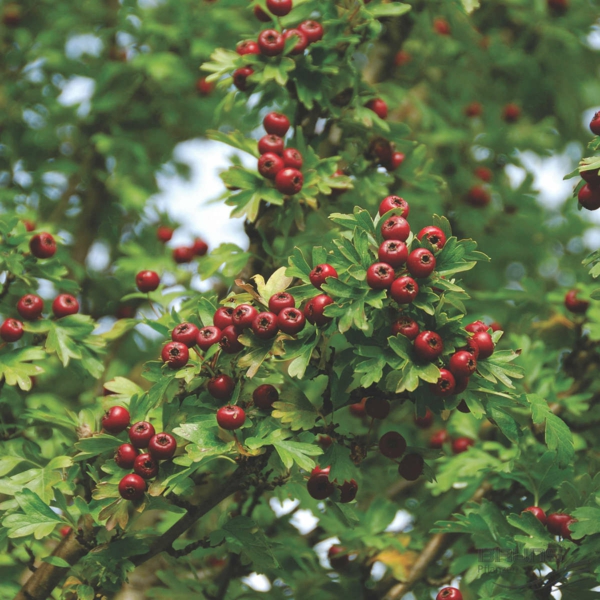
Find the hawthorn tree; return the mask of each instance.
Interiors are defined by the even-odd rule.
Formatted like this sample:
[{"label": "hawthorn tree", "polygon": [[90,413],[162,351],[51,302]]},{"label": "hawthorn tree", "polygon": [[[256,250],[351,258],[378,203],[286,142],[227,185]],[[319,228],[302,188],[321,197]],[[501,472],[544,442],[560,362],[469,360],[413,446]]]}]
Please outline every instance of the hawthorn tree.
[{"label": "hawthorn tree", "polygon": [[[592,28],[598,15],[597,3],[560,0],[437,1],[195,0],[48,2],[26,0],[1,4],[0,52],[0,338],[0,598],[116,598],[125,586],[147,598],[491,598],[498,599],[597,598],[600,513],[595,443],[600,427],[596,370],[600,362],[599,251],[589,254],[592,225],[586,212],[600,208],[600,116],[587,117],[600,95]],[[188,171],[172,157],[177,143],[201,136],[236,150],[223,174],[222,200],[243,223],[248,245],[171,245],[175,224],[153,202],[159,170]],[[526,157],[560,152],[575,164],[573,197],[557,208],[545,206]],[[70,81],[83,76],[94,91],[87,102],[68,106],[61,94]],[[318,520],[312,530],[298,529],[296,519],[309,510]],[[254,572],[267,577],[261,592],[246,577]],[[192,282],[199,276],[211,289],[199,293]],[[241,154],[257,160],[250,169]]]}]

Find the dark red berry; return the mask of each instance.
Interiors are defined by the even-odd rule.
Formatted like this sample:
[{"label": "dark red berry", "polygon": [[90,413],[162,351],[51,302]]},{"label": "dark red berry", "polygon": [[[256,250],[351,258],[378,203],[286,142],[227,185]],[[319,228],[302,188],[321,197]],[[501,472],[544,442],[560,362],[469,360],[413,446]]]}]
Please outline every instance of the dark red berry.
[{"label": "dark red berry", "polygon": [[578,521],[572,517],[568,519],[570,520],[565,520],[562,525],[561,529],[560,534],[563,538],[571,540],[572,538],[572,532],[570,526],[574,523]]},{"label": "dark red berry", "polygon": [[563,513],[555,513],[547,515],[546,526],[549,532],[554,535],[562,535],[562,529],[565,523],[571,522],[572,518],[570,515]]},{"label": "dark red berry", "polygon": [[19,320],[8,318],[10,319],[5,320],[0,328],[0,338],[5,342],[15,342],[21,339],[24,334],[23,324]]},{"label": "dark red berry", "polygon": [[390,409],[390,403],[386,399],[378,397],[370,397],[366,400],[365,407],[365,411],[368,416],[372,418],[377,419],[383,420],[389,415]]},{"label": "dark red berry", "polygon": [[299,24],[297,28],[304,33],[308,40],[309,44],[316,42],[321,40],[324,34],[323,28],[321,24],[313,20],[308,20]]},{"label": "dark red berry", "polygon": [[277,316],[277,324],[280,330],[289,335],[295,335],[303,329],[305,325],[305,318],[303,313],[299,310],[295,308],[285,308]]},{"label": "dark red berry", "polygon": [[214,90],[215,85],[205,77],[201,77],[196,82],[196,89],[199,94],[203,96],[207,96],[211,94]]},{"label": "dark red berry", "polygon": [[405,438],[401,434],[391,431],[382,436],[379,441],[379,451],[386,457],[392,459],[398,458],[405,452],[407,445]]},{"label": "dark red berry", "polygon": [[534,506],[530,506],[523,510],[522,512],[529,512],[533,514],[545,527],[547,520],[547,518],[545,512],[540,507]]},{"label": "dark red berry", "polygon": [[350,561],[348,554],[344,547],[336,545],[334,545],[329,548],[328,553],[328,558],[332,568],[338,570],[344,569],[348,565]]},{"label": "dark red berry", "polygon": [[[455,388],[455,394],[463,393],[462,392],[468,385],[468,379],[459,379]],[[465,400],[461,400],[457,406],[456,409],[460,412],[464,414],[469,414],[470,410]],[[458,386],[460,381],[461,387],[464,386],[464,389],[459,391]]]},{"label": "dark red berry", "polygon": [[259,153],[262,155],[269,153],[275,154],[279,156],[283,155],[284,147],[284,143],[282,138],[276,135],[272,134],[268,134],[259,139],[258,145]]},{"label": "dark red berry", "polygon": [[487,167],[483,166],[475,167],[474,175],[483,181],[487,183],[491,182],[493,178],[493,174],[491,170]]},{"label": "dark red berry", "polygon": [[112,434],[118,434],[125,430],[130,425],[130,413],[126,408],[118,406],[112,406],[105,414],[102,418],[101,423],[104,430]]},{"label": "dark red berry", "polygon": [[286,115],[275,112],[270,112],[263,118],[263,125],[267,133],[267,134],[276,135],[282,138],[285,136],[290,127],[290,122]]},{"label": "dark red berry", "polygon": [[233,325],[233,313],[234,309],[231,307],[226,307],[224,306],[217,309],[214,315],[213,320],[214,326],[223,331],[226,327]]},{"label": "dark red berry", "polygon": [[317,500],[324,500],[333,494],[335,487],[329,480],[329,466],[322,470],[317,466],[312,472],[307,482],[307,491],[311,497]]},{"label": "dark red berry", "polygon": [[240,406],[226,406],[219,409],[216,416],[218,425],[222,428],[228,430],[235,430],[243,426],[245,419],[245,412]]},{"label": "dark red berry", "polygon": [[419,291],[419,288],[416,282],[410,277],[404,276],[396,279],[391,286],[391,298],[399,304],[411,304],[417,296]]},{"label": "dark red berry", "polygon": [[281,193],[287,195],[293,195],[301,191],[304,182],[304,178],[301,172],[294,168],[288,168],[286,167],[277,173],[275,180],[276,189]]},{"label": "dark red berry", "polygon": [[148,451],[153,458],[157,460],[166,460],[171,458],[175,454],[177,447],[177,443],[174,437],[167,433],[164,432],[157,434],[151,438],[148,444]]},{"label": "dark red berry", "polygon": [[380,246],[378,250],[378,258],[381,263],[386,263],[394,268],[400,267],[406,263],[408,256],[408,251],[405,243],[400,241],[392,240],[385,240]]},{"label": "dark red berry", "polygon": [[234,380],[229,376],[225,374],[219,374],[210,379],[207,384],[207,388],[210,394],[216,399],[226,401],[230,400],[233,394],[236,385]]},{"label": "dark red berry", "polygon": [[174,231],[171,227],[165,226],[158,226],[156,231],[157,239],[162,242],[165,243],[171,240],[173,235]]},{"label": "dark red berry", "polygon": [[382,138],[379,138],[372,142],[370,148],[370,153],[373,157],[377,158],[379,164],[386,167],[391,163],[393,154],[393,149],[391,144],[389,141]]},{"label": "dark red berry", "polygon": [[216,327],[212,326],[208,326],[203,328],[199,331],[196,339],[197,343],[201,350],[206,351],[212,346],[220,341],[221,337],[221,330]]},{"label": "dark red berry", "polygon": [[405,154],[401,152],[397,151],[393,152],[389,161],[384,165],[389,172],[395,171],[399,167],[401,166],[405,158]]},{"label": "dark red berry", "polygon": [[150,479],[155,477],[158,473],[158,462],[147,452],[136,457],[133,468],[135,473],[144,479]]},{"label": "dark red berry", "polygon": [[381,262],[380,263],[376,263],[370,266],[367,271],[366,279],[368,286],[374,289],[385,289],[390,287],[394,281],[395,277],[394,269],[388,264]]},{"label": "dark red berry", "polygon": [[267,0],[266,5],[269,11],[274,15],[280,17],[285,16],[291,12],[292,8],[292,0]]},{"label": "dark red berry", "polygon": [[419,333],[419,327],[418,323],[406,315],[401,315],[392,325],[392,332],[394,336],[400,334],[406,337],[411,341],[415,339]]},{"label": "dark red berry", "polygon": [[434,31],[440,35],[451,35],[451,29],[449,24],[447,20],[443,18],[439,17],[434,19],[433,23]]},{"label": "dark red berry", "polygon": [[416,238],[420,240],[424,237],[428,240],[430,244],[440,250],[443,248],[446,243],[446,237],[443,231],[437,227],[433,226],[424,227],[418,234]]},{"label": "dark red berry", "polygon": [[125,499],[134,501],[142,498],[146,490],[146,483],[143,478],[135,474],[129,474],[122,478],[118,486],[121,497]]},{"label": "dark red berry", "polygon": [[513,103],[508,103],[503,109],[502,113],[502,117],[506,123],[514,123],[519,120],[521,114],[521,110],[519,106]]},{"label": "dark red berry", "polygon": [[467,203],[475,207],[483,207],[487,206],[490,202],[491,198],[489,191],[484,187],[480,185],[476,185],[471,188],[468,192],[466,199]]},{"label": "dark red berry", "polygon": [[268,152],[261,155],[258,161],[258,170],[261,175],[267,179],[274,180],[278,172],[286,166],[282,157],[272,152]]},{"label": "dark red berry", "polygon": [[577,298],[578,290],[570,290],[565,296],[564,303],[566,308],[571,312],[575,314],[585,314],[590,305],[589,301],[584,300]]},{"label": "dark red berry", "polygon": [[301,154],[297,149],[293,148],[286,148],[283,152],[283,160],[285,164],[285,167],[296,169],[301,169],[303,164],[303,158]]},{"label": "dark red berry", "polygon": [[262,54],[270,57],[278,55],[282,53],[284,49],[285,41],[283,35],[273,29],[268,29],[261,32],[258,38],[258,45]]},{"label": "dark red berry", "polygon": [[415,355],[421,360],[431,362],[441,355],[444,349],[444,345],[442,339],[436,332],[430,331],[423,331],[415,338],[414,343]]},{"label": "dark red berry", "polygon": [[422,417],[415,416],[414,421],[416,426],[422,429],[426,429],[430,427],[434,420],[434,416],[431,410],[427,408],[425,415]]},{"label": "dark red berry", "polygon": [[354,403],[349,406],[349,409],[352,415],[358,418],[362,418],[366,416],[366,409],[365,409],[367,398],[363,398],[359,403]]},{"label": "dark red berry", "polygon": [[380,98],[375,98],[366,103],[366,107],[374,112],[378,117],[382,119],[386,119],[388,115],[388,107],[386,102]]},{"label": "dark red berry", "polygon": [[232,322],[235,328],[239,331],[252,327],[254,320],[258,314],[257,309],[248,304],[241,304],[234,309],[232,317]]},{"label": "dark red berry", "polygon": [[330,447],[333,442],[333,439],[329,436],[320,434],[317,439],[317,444],[323,448],[324,450]]},{"label": "dark red berry", "polygon": [[179,342],[170,342],[163,347],[161,355],[163,362],[168,364],[171,369],[179,369],[185,366],[189,359],[189,351],[187,346]]},{"label": "dark red berry", "polygon": [[476,359],[478,359],[479,355],[479,348],[477,344],[472,338],[468,338],[467,343],[468,344],[464,347],[460,349],[468,352]]},{"label": "dark red berry", "polygon": [[406,261],[407,267],[413,277],[422,278],[428,277],[433,271],[436,265],[436,260],[432,253],[427,248],[417,248],[410,253]]},{"label": "dark red berry", "polygon": [[290,294],[286,292],[279,292],[281,293],[274,294],[269,300],[268,306],[270,311],[276,315],[285,308],[295,308],[295,301],[294,297]]},{"label": "dark red berry", "polygon": [[145,421],[141,421],[132,425],[129,430],[129,438],[133,446],[137,448],[146,448],[150,440],[155,434],[155,429],[151,423]]},{"label": "dark red berry", "polygon": [[470,377],[477,369],[477,361],[469,351],[459,350],[451,356],[449,363],[449,369],[455,377],[464,378]]},{"label": "dark red berry", "polygon": [[233,74],[233,82],[236,88],[241,91],[246,91],[249,85],[247,80],[255,71],[250,67],[242,67],[235,70]]},{"label": "dark red berry", "polygon": [[485,359],[489,357],[493,354],[494,350],[494,343],[490,334],[486,332],[477,332],[472,337],[473,341],[477,344],[479,351],[478,359]]},{"label": "dark red berry", "polygon": [[39,259],[46,259],[51,257],[56,253],[57,247],[53,235],[43,232],[33,236],[30,241],[29,245],[32,255]]},{"label": "dark red berry", "polygon": [[194,347],[197,343],[199,331],[198,327],[191,323],[182,323],[176,326],[172,332],[171,336],[173,341],[183,343],[189,348]]},{"label": "dark red berry", "polygon": [[273,385],[269,384],[263,384],[256,388],[253,393],[253,400],[256,407],[263,410],[270,410],[275,402],[279,400],[279,393]]},{"label": "dark red berry", "polygon": [[24,225],[27,232],[31,232],[35,230],[36,228],[36,224],[32,221],[27,219],[23,219],[22,221]]},{"label": "dark red berry", "polygon": [[194,252],[193,248],[189,247],[178,247],[172,250],[172,254],[173,260],[178,264],[183,264],[188,263],[192,261],[194,257]]},{"label": "dark red berry", "polygon": [[318,326],[323,326],[329,323],[332,319],[323,314],[326,307],[333,303],[333,299],[324,294],[320,294],[309,301],[306,305],[304,310],[304,314],[307,320],[312,324]]},{"label": "dark red berry", "polygon": [[474,101],[476,102],[472,102],[465,107],[464,112],[467,117],[477,117],[481,115],[483,111],[483,107],[481,103]]},{"label": "dark red berry", "polygon": [[464,327],[466,331],[471,333],[486,332],[488,331],[488,326],[482,321],[478,320],[471,323]]},{"label": "dark red berry", "polygon": [[255,335],[261,339],[271,339],[278,333],[277,320],[277,315],[271,312],[264,312],[257,314],[252,323],[252,329]]},{"label": "dark red berry", "polygon": [[398,474],[408,481],[414,481],[422,475],[424,467],[424,459],[420,454],[412,453],[406,455],[401,461],[398,468]]},{"label": "dark red berry", "polygon": [[448,369],[440,369],[440,376],[436,384],[430,383],[429,388],[432,394],[438,396],[445,397],[453,394],[456,385],[454,376]]},{"label": "dark red berry", "polygon": [[334,267],[328,264],[321,264],[314,267],[310,273],[309,278],[312,285],[321,290],[321,286],[325,283],[327,278],[330,277],[338,278],[338,274]]},{"label": "dark red berry", "polygon": [[38,319],[41,315],[44,307],[42,299],[38,296],[33,294],[27,294],[20,299],[17,304],[17,310],[23,319],[32,321]]},{"label": "dark red berry", "polygon": [[122,444],[116,451],[114,459],[117,465],[121,468],[125,469],[129,469],[133,468],[134,461],[138,455],[138,451],[133,445],[129,444]]},{"label": "dark red berry", "polygon": [[452,450],[454,454],[459,454],[467,451],[470,447],[474,446],[475,442],[473,439],[465,437],[460,437],[453,440],[452,445]]},{"label": "dark red berry", "polygon": [[450,439],[447,430],[443,429],[432,434],[430,438],[429,443],[430,448],[435,449],[441,449],[446,442]]},{"label": "dark red berry", "polygon": [[588,210],[592,211],[597,210],[600,206],[600,187],[596,187],[588,183],[587,183],[578,191],[578,200],[582,207]]},{"label": "dark red berry", "polygon": [[393,215],[384,222],[381,227],[381,234],[385,240],[393,240],[405,242],[410,234],[410,227],[406,219],[398,215]]},{"label": "dark red berry", "polygon": [[600,135],[600,111],[594,114],[590,123],[590,128],[592,132],[595,135]]},{"label": "dark red berry", "polygon": [[243,345],[239,342],[238,337],[238,332],[235,326],[231,325],[223,329],[221,333],[221,337],[219,341],[219,345],[224,352],[228,354],[235,354],[239,352],[243,349]]},{"label": "dark red berry", "polygon": [[193,243],[192,248],[191,246],[193,252],[195,256],[203,256],[207,254],[208,250],[208,244],[203,240],[199,238],[196,238]]},{"label": "dark red berry", "polygon": [[441,590],[436,597],[436,600],[463,600],[463,597],[461,593],[457,588],[451,587],[446,587]]},{"label": "dark red berry", "polygon": [[270,15],[263,10],[260,6],[256,5],[253,10],[255,16],[259,21],[264,22],[270,22],[272,19]]},{"label": "dark red berry", "polygon": [[340,491],[340,503],[347,503],[352,502],[355,498],[357,494],[358,490],[358,486],[357,482],[353,478],[349,481],[344,481],[343,486],[338,486]]},{"label": "dark red berry", "polygon": [[309,40],[303,32],[297,29],[288,29],[284,34],[284,40],[287,40],[292,37],[297,41],[290,52],[293,56],[294,55],[302,54],[309,44]]},{"label": "dark red berry", "polygon": [[139,272],[136,276],[136,284],[139,291],[143,293],[146,293],[154,291],[157,289],[160,283],[160,278],[158,274],[153,271],[146,270]]},{"label": "dark red berry", "polygon": [[382,216],[386,213],[392,210],[399,209],[401,210],[400,216],[405,219],[408,217],[410,210],[408,203],[401,197],[392,195],[387,197],[380,203],[379,210],[379,215]]}]

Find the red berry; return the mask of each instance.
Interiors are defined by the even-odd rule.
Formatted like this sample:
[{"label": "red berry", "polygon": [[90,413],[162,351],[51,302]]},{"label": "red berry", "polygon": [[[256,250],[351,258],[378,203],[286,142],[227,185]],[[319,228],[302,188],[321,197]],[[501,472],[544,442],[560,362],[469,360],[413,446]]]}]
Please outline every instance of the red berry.
[{"label": "red berry", "polygon": [[389,161],[384,165],[388,171],[395,171],[403,163],[405,158],[405,154],[401,152],[396,151],[393,152]]},{"label": "red berry", "polygon": [[177,448],[177,443],[174,437],[168,433],[162,432],[152,437],[148,444],[148,451],[153,458],[157,460],[165,460],[169,459],[174,455]]},{"label": "red berry", "polygon": [[216,399],[226,401],[230,400],[235,389],[235,381],[229,376],[225,374],[219,374],[210,379],[207,384],[207,388],[210,394]]},{"label": "red berry", "polygon": [[279,136],[272,134],[267,134],[260,139],[258,143],[258,150],[261,155],[268,153],[272,153],[281,156],[283,153],[284,148],[284,144],[283,139]]},{"label": "red berry", "polygon": [[388,264],[382,262],[380,263],[376,263],[368,267],[366,279],[368,285],[373,289],[385,289],[390,287],[394,281],[395,276],[393,268]]},{"label": "red berry", "polygon": [[269,384],[263,384],[256,388],[253,393],[253,400],[256,407],[263,410],[270,410],[275,402],[279,401],[279,393],[273,385]]},{"label": "red berry", "polygon": [[578,290],[573,289],[566,293],[564,300],[565,307],[571,312],[575,314],[585,314],[590,305],[589,301],[587,301],[577,298]]},{"label": "red berry", "polygon": [[586,171],[581,171],[580,174],[581,178],[593,187],[598,187],[600,184],[600,170],[588,170]]},{"label": "red berry", "polygon": [[400,334],[406,337],[411,341],[415,339],[419,333],[419,327],[418,323],[409,317],[405,315],[401,315],[392,325],[392,332],[394,336]]},{"label": "red berry", "polygon": [[136,457],[133,468],[135,473],[144,479],[150,479],[155,477],[158,473],[158,461],[148,453],[143,453]]},{"label": "red berry", "polygon": [[142,498],[146,490],[146,482],[139,475],[133,474],[129,474],[122,478],[118,486],[121,497],[125,499],[134,501]]},{"label": "red berry", "polygon": [[392,195],[387,197],[380,203],[379,210],[379,215],[382,216],[391,210],[400,209],[401,211],[400,216],[405,219],[408,217],[410,210],[408,203],[401,197]]},{"label": "red berry", "polygon": [[433,422],[434,416],[431,410],[427,409],[424,417],[419,417],[415,416],[414,421],[417,427],[422,429],[426,429],[430,427]]},{"label": "red berry", "polygon": [[333,439],[329,436],[320,434],[317,439],[317,444],[321,446],[324,450],[330,447],[333,442]]},{"label": "red berry", "polygon": [[52,235],[48,233],[43,232],[33,236],[30,241],[29,245],[32,255],[39,259],[44,259],[52,257],[56,252],[57,248],[56,243]]},{"label": "red berry", "polygon": [[297,28],[307,37],[309,44],[316,42],[321,40],[324,34],[323,28],[321,24],[313,20],[308,20],[299,24]]},{"label": "red berry", "polygon": [[382,420],[386,418],[389,414],[390,410],[390,403],[386,399],[378,397],[371,397],[366,400],[365,406],[365,410],[366,414],[372,418]]},{"label": "red berry", "polygon": [[299,310],[295,308],[285,308],[277,316],[277,324],[280,330],[289,335],[295,335],[303,329],[305,325],[305,318],[303,313]]},{"label": "red berry", "polygon": [[489,328],[491,328],[493,332],[499,331],[503,331],[503,326],[496,322],[492,322],[489,326]]},{"label": "red berry", "polygon": [[279,312],[285,308],[291,308],[295,307],[295,301],[294,297],[290,294],[286,292],[279,292],[281,293],[274,294],[269,300],[268,306],[270,311],[275,314],[279,314]]},{"label": "red berry", "polygon": [[163,347],[161,355],[163,362],[168,364],[171,369],[179,369],[185,366],[189,359],[189,351],[187,346],[179,342],[170,342]]},{"label": "red berry", "polygon": [[436,332],[430,331],[423,331],[415,338],[414,343],[415,354],[420,360],[427,361],[432,361],[441,355],[444,349],[444,345],[442,339]]},{"label": "red berry", "polygon": [[395,65],[400,67],[406,65],[412,61],[412,55],[405,51],[401,50],[396,53],[394,61]]},{"label": "red berry", "polygon": [[252,329],[255,335],[261,339],[271,339],[278,333],[277,320],[277,315],[271,312],[260,312],[254,319],[252,323]]},{"label": "red berry", "polygon": [[263,10],[260,6],[256,5],[253,10],[255,16],[259,21],[264,22],[269,22],[272,20],[270,15]]},{"label": "red berry", "polygon": [[392,240],[405,242],[410,234],[410,227],[407,221],[402,217],[397,215],[393,215],[384,222],[381,227],[381,234],[385,240]]},{"label": "red berry", "polygon": [[60,536],[65,537],[69,535],[70,532],[71,534],[72,528],[69,526],[64,526],[59,529]]},{"label": "red berry", "polygon": [[130,414],[127,409],[119,406],[113,406],[106,412],[101,421],[102,427],[104,430],[112,434],[118,434],[125,430],[130,425]]},{"label": "red berry", "polygon": [[173,235],[174,231],[171,227],[165,226],[158,226],[156,231],[157,239],[164,243],[170,241]]},{"label": "red berry", "polygon": [[600,135],[600,111],[595,113],[590,123],[590,128],[592,132],[595,135]]},{"label": "red berry", "polygon": [[476,207],[485,207],[490,203],[491,197],[487,189],[480,185],[476,185],[471,188],[466,196],[466,200],[469,205]]},{"label": "red berry", "polygon": [[433,23],[434,31],[440,35],[450,35],[451,29],[449,24],[446,19],[439,17],[434,19]]},{"label": "red berry", "polygon": [[357,482],[353,478],[349,481],[344,481],[343,486],[338,486],[340,490],[340,503],[347,503],[352,502],[355,498],[357,494],[358,490],[358,486]]},{"label": "red berry", "polygon": [[424,467],[424,459],[420,454],[412,453],[404,456],[399,465],[398,470],[399,475],[405,479],[411,481],[415,481],[422,475]]},{"label": "red berry", "polygon": [[570,515],[563,513],[555,513],[547,515],[546,526],[549,532],[554,535],[562,535],[562,532],[564,524],[569,522],[573,519]]},{"label": "red berry", "polygon": [[405,438],[401,434],[391,431],[382,436],[379,441],[379,451],[386,457],[392,459],[398,458],[405,452],[407,445]]},{"label": "red berry", "polygon": [[243,345],[239,342],[238,337],[238,331],[232,324],[223,329],[221,333],[221,337],[219,341],[220,348],[227,354],[235,354],[239,352],[243,349]]},{"label": "red berry", "polygon": [[[469,377],[460,377],[455,375],[455,387],[454,394],[456,395],[460,394],[466,390],[468,386],[469,382]],[[464,400],[456,407],[460,412],[469,413],[470,411]]]},{"label": "red berry", "polygon": [[211,94],[214,89],[214,83],[209,81],[208,81],[206,77],[201,77],[196,82],[196,90],[203,96],[207,96]]},{"label": "red berry", "polygon": [[482,321],[478,320],[471,323],[464,327],[466,331],[471,333],[486,332],[488,331],[488,326]]},{"label": "red berry", "polygon": [[358,418],[362,418],[366,416],[366,409],[365,409],[367,398],[363,398],[359,403],[354,403],[349,406],[349,409],[352,415]]},{"label": "red berry", "polygon": [[200,238],[196,238],[192,246],[192,250],[195,256],[202,256],[206,255],[208,250],[208,246],[206,242]]},{"label": "red berry", "polygon": [[329,264],[321,264],[314,267],[309,274],[309,278],[312,285],[321,290],[321,286],[325,283],[328,277],[338,278],[338,274],[334,267]]},{"label": "red berry", "polygon": [[380,98],[369,100],[371,101],[367,102],[366,107],[374,112],[381,119],[386,119],[388,115],[388,108],[386,102]]},{"label": "red berry", "polygon": [[473,339],[474,338],[468,338],[466,347],[461,348],[461,350],[464,350],[470,353],[475,359],[479,359],[479,348],[477,344]]},{"label": "red berry", "polygon": [[441,590],[436,597],[436,600],[463,600],[463,597],[461,593],[457,588],[451,587],[446,587]]},{"label": "red berry", "polygon": [[74,296],[67,294],[61,294],[56,297],[52,305],[53,312],[56,318],[61,318],[69,315],[76,314],[79,310],[79,303]]},{"label": "red berry", "polygon": [[485,359],[489,357],[493,354],[494,350],[494,344],[492,338],[490,334],[486,332],[479,332],[474,334],[472,338],[478,347],[479,351],[478,359]]},{"label": "red berry", "polygon": [[222,428],[228,430],[235,430],[243,426],[245,419],[245,412],[240,406],[226,406],[219,409],[216,416],[218,425]]},{"label": "red berry", "polygon": [[286,16],[292,9],[292,0],[267,0],[266,5],[269,11],[274,15],[279,17]]},{"label": "red berry", "polygon": [[250,67],[242,67],[235,70],[233,74],[233,82],[236,88],[241,91],[246,91],[249,85],[247,80],[255,71]]},{"label": "red berry", "polygon": [[333,303],[333,299],[324,294],[320,294],[309,301],[306,305],[304,310],[304,314],[307,320],[312,324],[318,326],[323,326],[329,323],[332,319],[323,314],[326,307]]},{"label": "red berry", "polygon": [[405,243],[400,241],[392,240],[384,240],[378,250],[378,257],[381,263],[386,263],[394,268],[400,267],[406,263],[408,256],[408,251]]},{"label": "red berry", "polygon": [[194,347],[197,343],[199,329],[194,324],[185,322],[178,325],[173,330],[171,335],[172,341],[184,344],[189,348]]},{"label": "red berry", "polygon": [[476,117],[481,115],[483,111],[483,106],[478,102],[472,102],[465,107],[464,112],[467,117]]},{"label": "red berry", "polygon": [[288,40],[290,37],[294,37],[297,41],[290,52],[293,55],[297,55],[303,53],[309,44],[309,40],[303,32],[297,29],[288,29],[284,34],[284,40]]},{"label": "red berry", "polygon": [[241,56],[245,56],[247,54],[260,54],[260,49],[257,43],[253,40],[245,40],[239,43],[234,50]]},{"label": "red berry", "polygon": [[333,569],[339,570],[345,568],[348,564],[350,560],[346,549],[341,546],[334,545],[329,548],[328,553],[328,558],[331,565]]},{"label": "red berry", "polygon": [[513,123],[519,120],[521,114],[521,110],[519,106],[514,103],[509,103],[503,108],[502,115],[503,120],[508,123]]},{"label": "red berry", "polygon": [[399,304],[408,304],[412,303],[418,294],[419,288],[416,282],[410,277],[405,276],[397,278],[392,284],[391,289],[391,295],[394,301],[395,301]]},{"label": "red berry", "polygon": [[493,179],[493,175],[492,171],[488,168],[483,166],[475,167],[474,175],[486,183],[490,183]]},{"label": "red berry", "polygon": [[587,183],[578,191],[578,200],[582,207],[586,209],[591,211],[596,210],[600,207],[600,187],[594,187]]},{"label": "red berry", "polygon": [[545,512],[540,507],[534,506],[530,506],[523,510],[522,512],[531,512],[545,527],[547,520],[547,518]]},{"label": "red berry", "polygon": [[211,326],[202,328],[197,335],[196,342],[202,351],[206,351],[213,345],[219,342],[221,338],[221,331],[217,327]]},{"label": "red berry", "polygon": [[436,384],[430,383],[429,388],[432,394],[436,396],[445,397],[453,394],[456,383],[453,375],[448,369],[440,369],[440,376]]},{"label": "red berry", "polygon": [[142,421],[132,425],[129,430],[129,438],[133,446],[137,448],[146,448],[150,440],[155,434],[155,429],[151,423]]},{"label": "red berry", "polygon": [[154,291],[157,289],[160,283],[160,278],[158,274],[153,271],[146,270],[139,272],[136,276],[136,284],[139,291],[143,293],[146,293]]},{"label": "red berry", "polygon": [[27,219],[23,219],[22,221],[24,225],[27,232],[31,232],[35,230],[36,228],[36,224],[32,221]]},{"label": "red berry", "polygon": [[335,487],[329,480],[329,467],[323,470],[322,470],[317,467],[312,472],[307,482],[307,491],[311,497],[317,500],[324,500],[333,494]]},{"label": "red berry", "polygon": [[470,447],[474,446],[475,442],[473,439],[465,437],[460,437],[453,440],[452,445],[452,450],[454,454],[459,454],[467,451]]},{"label": "red berry", "polygon": [[423,236],[428,240],[430,244],[440,250],[443,248],[446,243],[446,237],[443,231],[437,227],[433,226],[429,226],[422,229],[417,235],[417,239],[422,240]]},{"label": "red berry", "polygon": [[446,442],[450,439],[447,430],[443,429],[432,434],[430,438],[429,443],[430,448],[435,449],[441,449]]},{"label": "red berry", "polygon": [[572,530],[571,532],[570,525],[573,523],[577,522],[577,520],[573,518],[569,518],[569,520],[565,520],[562,525],[561,529],[560,534],[563,538],[571,540]]},{"label": "red berry", "polygon": [[38,296],[33,294],[27,294],[20,299],[17,304],[17,310],[22,318],[26,320],[35,320],[39,318],[42,313],[44,307],[42,299]]},{"label": "red berry", "polygon": [[428,277],[433,271],[436,265],[436,260],[432,253],[425,248],[417,248],[410,253],[406,261],[407,267],[413,277],[422,278]]},{"label": "red berry", "polygon": [[172,255],[173,259],[177,264],[181,264],[188,263],[192,261],[194,257],[194,252],[193,248],[189,247],[178,247],[173,250]]},{"label": "red berry", "polygon": [[464,350],[459,350],[451,356],[449,363],[449,369],[455,377],[464,378],[470,377],[477,369],[477,363],[472,354]]},{"label": "red berry", "polygon": [[292,168],[285,168],[277,173],[275,180],[275,186],[280,193],[287,195],[293,195],[301,191],[304,181],[303,175],[299,170]]},{"label": "red berry", "polygon": [[23,324],[19,320],[8,318],[10,319],[5,320],[0,328],[0,338],[5,342],[15,342],[21,339],[24,334]]},{"label": "red berry", "polygon": [[278,55],[282,53],[284,48],[285,42],[284,37],[277,31],[273,29],[268,29],[261,32],[258,38],[258,45],[262,54],[270,57]]},{"label": "red berry", "polygon": [[286,115],[275,112],[271,112],[266,115],[263,120],[263,125],[267,133],[271,135],[275,135],[283,138],[286,134],[290,127],[290,122]]},{"label": "red berry", "polygon": [[301,169],[303,164],[303,158],[300,152],[293,148],[286,148],[283,152],[283,160],[286,167],[296,169]]},{"label": "red berry", "polygon": [[382,138],[379,138],[372,142],[370,152],[372,155],[378,159],[379,164],[385,166],[390,164],[392,160],[393,150],[391,143],[389,141]]},{"label": "red berry", "polygon": [[235,328],[239,331],[252,327],[254,320],[258,314],[257,309],[248,304],[241,304],[234,309],[232,317],[232,322]]},{"label": "red berry", "polygon": [[233,325],[233,313],[234,309],[231,307],[226,307],[224,306],[217,309],[214,315],[213,320],[214,326],[223,331],[226,327]]},{"label": "red berry", "polygon": [[130,444],[122,444],[116,451],[114,459],[116,463],[120,468],[127,469],[131,469],[138,454],[138,450],[134,446]]}]

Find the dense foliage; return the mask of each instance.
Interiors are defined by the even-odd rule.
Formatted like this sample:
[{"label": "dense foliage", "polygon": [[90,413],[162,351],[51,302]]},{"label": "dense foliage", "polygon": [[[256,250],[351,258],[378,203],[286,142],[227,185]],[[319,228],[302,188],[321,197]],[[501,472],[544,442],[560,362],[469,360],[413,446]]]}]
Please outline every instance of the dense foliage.
[{"label": "dense foliage", "polygon": [[[590,254],[591,211],[600,208],[600,137],[598,53],[591,41],[599,7],[593,0],[410,0],[404,3],[381,0],[85,0],[27,0],[0,4],[0,461],[0,598],[111,598],[135,592],[147,598],[442,598],[547,599],[559,591],[564,599],[597,598],[600,504],[596,435],[600,432],[599,342],[600,250]],[[221,173],[224,203],[243,221],[249,244],[175,246],[170,240],[176,225],[156,207],[157,173],[188,173],[189,167],[172,158],[177,143],[201,137],[233,148],[229,167]],[[573,196],[557,207],[544,206],[529,159],[562,153],[573,163]],[[92,91],[89,100],[71,104],[63,94],[74,81]],[[311,512],[318,524],[304,527]]]}]

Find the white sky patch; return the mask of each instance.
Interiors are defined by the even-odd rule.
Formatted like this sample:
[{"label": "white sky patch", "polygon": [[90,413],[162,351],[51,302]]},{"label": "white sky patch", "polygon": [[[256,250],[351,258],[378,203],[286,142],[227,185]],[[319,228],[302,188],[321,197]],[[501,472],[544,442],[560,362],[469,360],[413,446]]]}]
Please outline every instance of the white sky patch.
[{"label": "white sky patch", "polygon": [[270,505],[276,516],[279,518],[289,513],[297,507],[300,503],[300,501],[296,499],[284,499],[282,503],[278,498],[272,497],[269,502]]},{"label": "white sky patch", "polygon": [[402,510],[398,510],[394,518],[384,531],[387,532],[399,532],[404,531],[405,528],[412,523],[412,517],[408,511]]},{"label": "white sky patch", "polygon": [[269,580],[265,575],[254,572],[249,575],[249,576],[241,578],[242,583],[243,583],[255,591],[260,592],[267,592],[271,590],[271,584]]},{"label": "white sky patch", "polygon": [[302,535],[306,535],[316,528],[319,520],[309,509],[302,509],[295,512],[293,516],[290,520],[290,524],[296,528]]}]

